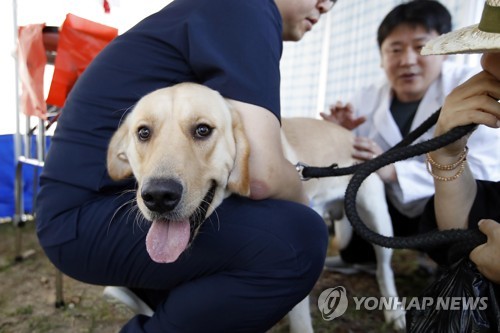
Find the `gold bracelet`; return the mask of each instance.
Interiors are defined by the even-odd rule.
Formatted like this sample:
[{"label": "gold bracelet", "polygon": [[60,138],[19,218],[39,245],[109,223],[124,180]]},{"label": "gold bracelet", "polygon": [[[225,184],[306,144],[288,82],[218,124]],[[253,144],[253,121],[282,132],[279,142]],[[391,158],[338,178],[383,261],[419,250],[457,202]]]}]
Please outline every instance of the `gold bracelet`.
[{"label": "gold bracelet", "polygon": [[451,164],[444,165],[436,162],[431,158],[430,153],[426,153],[427,162],[431,164],[434,167],[439,170],[449,171],[455,169],[462,164],[466,157],[467,156],[468,148],[466,145],[463,151],[460,155],[457,161]]},{"label": "gold bracelet", "polygon": [[461,163],[458,171],[453,176],[445,177],[439,176],[433,173],[431,167],[431,163],[426,163],[427,169],[427,170],[432,177],[437,180],[445,182],[452,181],[460,177],[464,171],[465,167],[466,160],[465,158],[461,160]]}]

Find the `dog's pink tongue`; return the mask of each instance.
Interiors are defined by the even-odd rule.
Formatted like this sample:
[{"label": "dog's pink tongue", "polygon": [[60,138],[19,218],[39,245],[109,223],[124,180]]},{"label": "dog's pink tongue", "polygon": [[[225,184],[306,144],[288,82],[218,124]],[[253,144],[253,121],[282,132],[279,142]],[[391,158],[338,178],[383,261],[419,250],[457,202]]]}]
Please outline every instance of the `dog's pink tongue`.
[{"label": "dog's pink tongue", "polygon": [[146,237],[146,247],[149,254],[153,261],[160,263],[170,263],[175,261],[186,248],[190,237],[190,225],[188,220],[184,220],[182,221],[167,222],[165,221],[153,221],[152,225],[150,228]]}]

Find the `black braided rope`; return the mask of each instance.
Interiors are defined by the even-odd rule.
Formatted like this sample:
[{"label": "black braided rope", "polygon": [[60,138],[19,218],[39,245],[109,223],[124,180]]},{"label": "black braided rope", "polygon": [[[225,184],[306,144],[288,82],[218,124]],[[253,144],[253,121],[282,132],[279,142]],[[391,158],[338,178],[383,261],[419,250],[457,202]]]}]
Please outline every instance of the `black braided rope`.
[{"label": "black braided rope", "polygon": [[439,117],[440,109],[433,114],[416,129],[410,133],[399,143],[375,159],[359,164],[343,168],[337,168],[335,163],[329,167],[305,167],[301,175],[306,178],[318,178],[353,174],[346,191],[344,202],[345,211],[348,219],[357,233],[364,239],[372,243],[389,248],[428,250],[445,245],[453,246],[453,256],[457,257],[469,252],[475,247],[485,242],[487,237],[478,230],[469,230],[455,229],[443,231],[435,231],[408,237],[387,237],[374,232],[367,227],[358,215],[356,204],[356,196],[362,182],[372,173],[384,166],[399,161],[439,149],[463,137],[474,129],[476,125],[470,125],[458,127],[440,136],[414,145],[409,145],[434,125]]},{"label": "black braided rope", "polygon": [[346,214],[353,227],[360,236],[368,241],[384,247],[395,248],[403,248],[425,250],[429,250],[441,246],[454,244],[458,246],[457,251],[468,252],[477,246],[485,242],[486,238],[479,230],[469,230],[455,229],[443,231],[435,231],[408,237],[389,237],[383,236],[374,232],[367,227],[360,218],[357,212],[356,205],[356,195],[362,182],[373,172],[388,164],[432,151],[447,145],[461,138],[475,128],[474,124],[455,128],[443,135],[414,145],[392,149],[370,161],[360,164],[350,181],[346,191],[344,203]]},{"label": "black braided rope", "polygon": [[[318,178],[336,176],[341,176],[350,175],[354,173],[362,164],[358,164],[347,167],[338,168],[336,163],[335,163],[327,167],[319,167],[309,166],[305,167],[302,171],[302,176],[307,179],[310,178]],[[439,109],[427,119],[417,128],[411,132],[401,141],[385,153],[379,156],[383,156],[389,151],[404,147],[409,145],[434,125],[436,122],[440,112],[440,109]]]}]

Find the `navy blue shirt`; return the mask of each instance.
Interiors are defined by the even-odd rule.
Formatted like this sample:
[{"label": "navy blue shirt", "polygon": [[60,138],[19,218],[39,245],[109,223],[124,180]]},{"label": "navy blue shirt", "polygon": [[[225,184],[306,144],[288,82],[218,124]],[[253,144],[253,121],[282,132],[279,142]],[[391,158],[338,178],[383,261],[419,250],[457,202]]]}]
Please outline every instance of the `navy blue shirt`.
[{"label": "navy blue shirt", "polygon": [[280,14],[273,0],[176,0],[157,13],[148,17],[110,43],[93,61],[78,80],[67,99],[49,150],[42,176],[42,183],[52,180],[93,191],[116,190],[117,183],[109,178],[106,168],[106,154],[109,141],[122,119],[142,96],[157,89],[183,82],[198,82],[218,91],[225,97],[264,107],[280,118],[279,89],[280,83],[279,62],[282,51],[282,26]]}]

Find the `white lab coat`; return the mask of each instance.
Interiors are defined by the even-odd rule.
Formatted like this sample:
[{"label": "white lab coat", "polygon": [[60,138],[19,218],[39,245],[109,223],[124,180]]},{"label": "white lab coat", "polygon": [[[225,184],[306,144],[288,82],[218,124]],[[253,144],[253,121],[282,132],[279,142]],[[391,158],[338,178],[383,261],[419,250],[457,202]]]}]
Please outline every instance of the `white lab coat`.
[{"label": "white lab coat", "polygon": [[[398,127],[393,118],[389,109],[392,97],[389,81],[385,79],[377,84],[370,85],[359,90],[354,97],[350,100],[354,107],[354,111],[357,116],[365,116],[368,120],[355,130],[357,136],[372,138],[385,152],[400,141],[402,137]],[[433,180],[426,169],[425,156],[419,156],[395,163],[398,182],[391,184],[386,184],[386,191],[390,201],[400,212],[409,217],[414,217],[421,214],[429,197],[434,194]],[[468,142],[469,151],[467,159],[474,175],[478,179],[500,181],[500,130],[492,129],[481,125],[473,134]],[[438,79],[432,83],[420,104],[412,123],[411,130],[415,129],[433,113],[441,107],[445,98],[454,88],[479,71],[481,69],[455,65],[447,61],[443,65],[443,69]],[[414,142],[420,142],[432,138],[434,131],[433,127]]]}]

